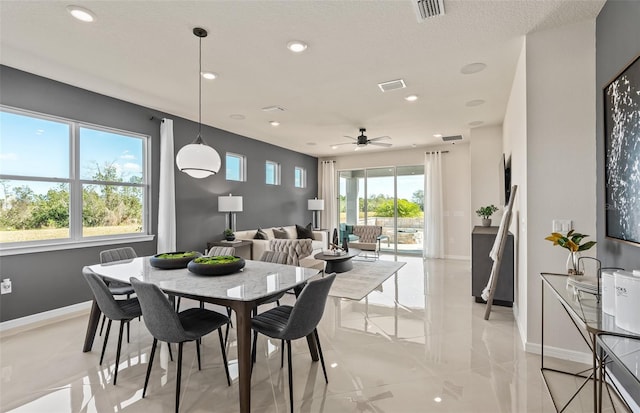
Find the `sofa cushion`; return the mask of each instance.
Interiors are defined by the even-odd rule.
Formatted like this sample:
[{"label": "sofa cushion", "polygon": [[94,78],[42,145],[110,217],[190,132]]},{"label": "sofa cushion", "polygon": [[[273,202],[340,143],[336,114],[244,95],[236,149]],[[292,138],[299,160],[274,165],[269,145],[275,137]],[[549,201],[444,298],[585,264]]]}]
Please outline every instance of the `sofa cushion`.
[{"label": "sofa cushion", "polygon": [[312,224],[310,223],[305,227],[298,225],[296,225],[297,239],[313,239]]},{"label": "sofa cushion", "polygon": [[286,230],[282,228],[272,228],[272,229],[274,236],[275,239],[287,239],[290,237],[289,236]]},{"label": "sofa cushion", "polygon": [[269,239],[267,233],[260,228],[257,231],[255,237],[254,235],[254,239],[259,240],[267,240]]}]

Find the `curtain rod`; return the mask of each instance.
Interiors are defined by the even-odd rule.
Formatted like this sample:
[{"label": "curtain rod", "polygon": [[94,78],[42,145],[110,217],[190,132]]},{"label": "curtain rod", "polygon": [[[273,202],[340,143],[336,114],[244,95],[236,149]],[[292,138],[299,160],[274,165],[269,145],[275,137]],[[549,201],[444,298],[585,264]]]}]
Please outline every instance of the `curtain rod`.
[{"label": "curtain rod", "polygon": [[[424,153],[428,154],[434,154],[438,152],[439,151],[428,151]],[[449,151],[447,150],[443,151],[440,151],[440,153],[445,154],[445,153],[449,153]]]}]

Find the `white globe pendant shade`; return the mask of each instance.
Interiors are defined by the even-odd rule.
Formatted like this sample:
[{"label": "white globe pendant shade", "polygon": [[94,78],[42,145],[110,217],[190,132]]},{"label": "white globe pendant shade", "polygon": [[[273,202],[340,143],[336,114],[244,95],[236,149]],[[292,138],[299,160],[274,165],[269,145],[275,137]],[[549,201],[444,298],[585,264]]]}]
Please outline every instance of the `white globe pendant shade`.
[{"label": "white globe pendant shade", "polygon": [[221,158],[215,149],[204,143],[194,143],[183,146],[176,155],[176,163],[180,171],[184,172],[194,178],[204,178],[217,173],[221,166]]}]

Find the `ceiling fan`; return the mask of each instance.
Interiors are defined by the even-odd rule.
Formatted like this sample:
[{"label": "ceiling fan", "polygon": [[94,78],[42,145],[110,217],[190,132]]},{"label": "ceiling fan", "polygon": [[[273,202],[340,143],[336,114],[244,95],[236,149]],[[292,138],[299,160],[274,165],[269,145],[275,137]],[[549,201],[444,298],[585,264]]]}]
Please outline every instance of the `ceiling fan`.
[{"label": "ceiling fan", "polygon": [[383,142],[378,142],[386,139],[392,139],[388,136],[382,136],[370,139],[365,135],[366,129],[364,128],[359,128],[360,135],[356,138],[349,136],[343,136],[353,140],[353,142],[349,142],[331,145],[332,148],[335,149],[339,146],[343,145],[352,144],[356,145],[355,151],[361,149],[369,145],[372,145],[384,147],[389,147],[393,145],[391,143]]}]

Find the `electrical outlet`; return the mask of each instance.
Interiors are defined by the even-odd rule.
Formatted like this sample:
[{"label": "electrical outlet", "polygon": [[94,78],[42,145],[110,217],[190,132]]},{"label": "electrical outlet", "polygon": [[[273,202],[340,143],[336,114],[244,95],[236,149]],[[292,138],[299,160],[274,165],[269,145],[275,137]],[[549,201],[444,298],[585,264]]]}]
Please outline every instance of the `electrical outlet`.
[{"label": "electrical outlet", "polygon": [[570,220],[558,219],[554,219],[552,222],[552,232],[563,233],[565,234],[572,230],[572,221]]},{"label": "electrical outlet", "polygon": [[8,279],[2,279],[2,281],[0,285],[0,290],[1,294],[8,294],[12,292],[12,285],[11,280],[7,278]]}]

